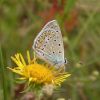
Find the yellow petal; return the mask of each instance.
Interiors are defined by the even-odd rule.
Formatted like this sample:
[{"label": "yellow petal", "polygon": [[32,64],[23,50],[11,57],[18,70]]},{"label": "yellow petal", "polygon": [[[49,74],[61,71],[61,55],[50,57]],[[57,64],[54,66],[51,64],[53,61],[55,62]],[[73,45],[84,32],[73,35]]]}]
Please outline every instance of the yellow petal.
[{"label": "yellow petal", "polygon": [[21,53],[20,56],[22,62],[25,67],[26,65],[26,63]]},{"label": "yellow petal", "polygon": [[30,65],[31,61],[29,51],[27,51],[27,56],[28,62]]}]

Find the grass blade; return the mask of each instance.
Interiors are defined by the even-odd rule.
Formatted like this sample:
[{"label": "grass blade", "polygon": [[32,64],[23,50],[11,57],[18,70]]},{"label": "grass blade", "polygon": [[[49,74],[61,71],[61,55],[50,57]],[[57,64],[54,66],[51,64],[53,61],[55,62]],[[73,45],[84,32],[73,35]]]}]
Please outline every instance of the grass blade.
[{"label": "grass blade", "polygon": [[3,58],[1,46],[0,47],[0,65],[2,78],[3,91],[4,96],[4,100],[7,100],[7,87],[5,74],[5,70],[3,60]]}]

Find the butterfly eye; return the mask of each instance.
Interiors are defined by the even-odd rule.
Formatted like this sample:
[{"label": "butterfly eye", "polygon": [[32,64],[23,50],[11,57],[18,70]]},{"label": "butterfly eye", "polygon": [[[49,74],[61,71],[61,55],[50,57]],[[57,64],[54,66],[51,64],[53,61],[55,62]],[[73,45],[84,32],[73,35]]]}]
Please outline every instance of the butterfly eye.
[{"label": "butterfly eye", "polygon": [[59,45],[60,47],[60,44]]},{"label": "butterfly eye", "polygon": [[67,59],[65,57],[65,62],[63,63],[67,64]]}]

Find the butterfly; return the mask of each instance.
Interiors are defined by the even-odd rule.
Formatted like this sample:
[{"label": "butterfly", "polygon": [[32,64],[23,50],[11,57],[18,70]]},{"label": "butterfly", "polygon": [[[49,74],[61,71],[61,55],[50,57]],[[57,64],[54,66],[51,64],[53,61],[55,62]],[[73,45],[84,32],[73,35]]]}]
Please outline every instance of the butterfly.
[{"label": "butterfly", "polygon": [[39,33],[36,37],[33,44],[32,48],[33,48],[38,58],[39,57],[41,59],[42,59],[51,65],[55,66],[57,68],[64,67],[64,65],[67,61],[66,59],[65,61],[64,54],[64,48],[62,36],[60,28],[56,20],[51,20],[53,21],[48,22]]}]

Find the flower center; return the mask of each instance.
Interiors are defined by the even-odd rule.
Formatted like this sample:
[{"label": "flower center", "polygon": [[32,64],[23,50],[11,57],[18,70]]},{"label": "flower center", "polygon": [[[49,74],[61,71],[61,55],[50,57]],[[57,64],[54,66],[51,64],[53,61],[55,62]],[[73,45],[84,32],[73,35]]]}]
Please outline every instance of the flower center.
[{"label": "flower center", "polygon": [[31,77],[33,82],[42,83],[47,83],[48,84],[53,82],[51,81],[55,78],[54,77],[52,70],[49,69],[45,67],[38,64],[30,64],[32,65],[28,65],[26,68],[26,70],[25,70],[28,75],[29,79]]}]

